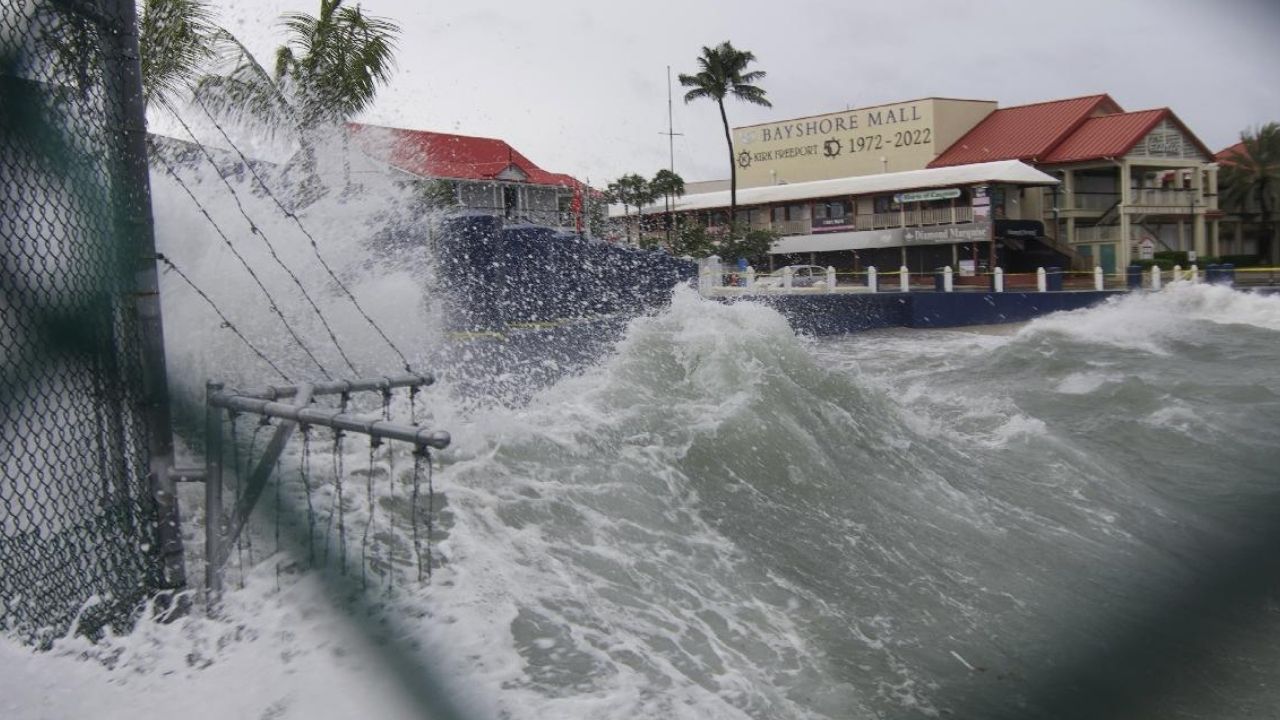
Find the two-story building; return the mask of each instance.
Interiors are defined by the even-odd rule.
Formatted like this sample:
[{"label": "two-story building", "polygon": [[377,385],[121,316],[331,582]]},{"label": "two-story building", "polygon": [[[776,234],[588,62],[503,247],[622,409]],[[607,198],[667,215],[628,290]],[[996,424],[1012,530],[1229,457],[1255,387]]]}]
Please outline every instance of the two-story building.
[{"label": "two-story building", "polygon": [[501,139],[348,123],[353,149],[370,159],[401,174],[437,203],[503,217],[515,221],[579,231],[583,230],[584,202],[594,194],[589,187],[569,175],[545,171]]},{"label": "two-story building", "polygon": [[1202,256],[1219,255],[1217,188],[1217,168],[1212,154],[1168,108],[1126,113],[1106,94],[999,109],[991,113],[929,164],[932,169],[996,160],[1020,160],[1056,177],[1061,183],[1042,191],[1026,191],[1005,201],[1019,203],[1023,217],[1039,217],[1062,248],[1070,250],[1078,266],[1098,265],[1113,273],[1132,261],[1160,250],[1192,250]]},{"label": "two-story building", "polygon": [[[1218,255],[1217,167],[1207,149],[1168,108],[1127,113],[1106,94],[999,109],[990,101],[930,98],[735,129],[735,156],[739,167],[738,224],[780,233],[772,254],[790,256],[812,253],[811,260],[840,267],[908,265],[915,272],[944,264],[1024,270],[1037,265],[1100,266],[1117,273],[1131,261],[1161,250],[1194,250],[1203,255]],[[675,215],[714,227],[727,225],[728,191],[689,194],[675,201]],[[663,213],[662,206],[645,207],[644,214]]]}]

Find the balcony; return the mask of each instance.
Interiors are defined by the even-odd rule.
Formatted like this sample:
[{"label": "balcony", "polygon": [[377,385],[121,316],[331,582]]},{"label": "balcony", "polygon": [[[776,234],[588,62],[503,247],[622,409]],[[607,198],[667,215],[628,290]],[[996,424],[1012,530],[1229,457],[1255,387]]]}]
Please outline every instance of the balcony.
[{"label": "balcony", "polygon": [[1102,212],[1108,209],[1119,201],[1121,195],[1117,192],[1076,192],[1070,209]]},{"label": "balcony", "polygon": [[1111,243],[1118,242],[1120,237],[1120,230],[1118,226],[1110,225],[1104,225],[1102,226],[1094,226],[1076,227],[1074,241],[1077,243]]},{"label": "balcony", "polygon": [[784,236],[791,235],[804,235],[811,234],[812,230],[812,222],[808,219],[800,219],[798,220],[776,220],[772,222],[772,230]]},{"label": "balcony", "polygon": [[1183,189],[1168,189],[1141,188],[1131,191],[1131,205],[1148,209],[1155,208],[1160,208],[1182,213],[1190,214],[1193,206],[1206,207],[1206,200],[1198,197],[1197,193],[1193,190]]}]

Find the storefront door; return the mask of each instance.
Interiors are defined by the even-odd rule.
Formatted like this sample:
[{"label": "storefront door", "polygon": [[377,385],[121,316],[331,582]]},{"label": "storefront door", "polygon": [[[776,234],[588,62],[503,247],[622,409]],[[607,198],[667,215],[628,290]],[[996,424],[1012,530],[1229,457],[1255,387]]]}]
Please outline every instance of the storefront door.
[{"label": "storefront door", "polygon": [[1103,268],[1104,272],[1109,273],[1120,272],[1119,268],[1116,265],[1116,246],[1113,242],[1108,244],[1102,244],[1098,246],[1099,252],[1099,266]]}]

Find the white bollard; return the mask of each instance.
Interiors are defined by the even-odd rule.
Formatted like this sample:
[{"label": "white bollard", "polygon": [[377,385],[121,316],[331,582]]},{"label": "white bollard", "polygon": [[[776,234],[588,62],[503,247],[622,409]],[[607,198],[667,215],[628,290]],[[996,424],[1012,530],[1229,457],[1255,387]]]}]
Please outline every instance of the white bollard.
[{"label": "white bollard", "polygon": [[793,285],[793,278],[794,270],[790,265],[783,268],[783,279],[782,277],[784,291],[791,292]]},{"label": "white bollard", "polygon": [[878,291],[878,284],[877,271],[874,266],[869,266],[867,269],[867,285],[870,292],[874,293]]},{"label": "white bollard", "polygon": [[756,281],[756,272],[753,266],[748,266],[745,272],[745,288],[748,292],[754,290]]},{"label": "white bollard", "polygon": [[904,265],[901,266],[899,271],[900,277],[900,291],[904,293],[909,292],[910,288],[910,279],[908,267]]},{"label": "white bollard", "polygon": [[1151,290],[1156,291],[1160,290],[1162,285],[1161,269],[1157,266],[1153,265],[1151,269]]},{"label": "white bollard", "polygon": [[836,286],[836,269],[832,266],[828,266],[826,273],[826,281],[827,285],[826,290],[827,293],[834,293]]},{"label": "white bollard", "polygon": [[716,255],[711,255],[707,257],[707,264],[709,271],[709,285],[712,290],[723,287],[724,278],[723,277],[723,270],[720,256]]},{"label": "white bollard", "polygon": [[1198,268],[1197,264],[1191,263],[1189,271],[1190,275],[1190,279],[1192,283],[1198,283],[1200,279]]},{"label": "white bollard", "polygon": [[1003,269],[999,267],[994,269],[994,292],[999,293],[1004,292],[1004,276]]},{"label": "white bollard", "polygon": [[1104,290],[1104,283],[1105,283],[1103,270],[1101,266],[1095,266],[1093,273],[1095,290],[1101,291]]},{"label": "white bollard", "polygon": [[1045,269],[1042,267],[1037,268],[1037,292],[1046,292],[1047,288],[1047,278]]},{"label": "white bollard", "polygon": [[953,292],[953,271],[951,266],[946,266],[943,272],[944,288],[944,292]]},{"label": "white bollard", "polygon": [[1174,265],[1171,275],[1171,282],[1179,282],[1182,278],[1182,269],[1180,265]]}]

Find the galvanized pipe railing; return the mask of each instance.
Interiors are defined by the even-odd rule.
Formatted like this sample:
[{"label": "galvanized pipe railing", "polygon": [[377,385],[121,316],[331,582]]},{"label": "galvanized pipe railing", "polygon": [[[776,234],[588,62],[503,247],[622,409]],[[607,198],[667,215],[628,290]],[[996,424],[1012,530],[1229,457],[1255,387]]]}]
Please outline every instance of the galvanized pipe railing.
[{"label": "galvanized pipe railing", "polygon": [[380,420],[368,420],[341,411],[281,403],[261,398],[248,397],[221,392],[213,394],[209,399],[210,405],[238,412],[244,412],[293,421],[302,425],[327,427],[341,430],[357,432],[380,438],[392,439],[443,450],[450,444],[451,438],[448,432]]},{"label": "galvanized pipe railing", "polygon": [[[422,387],[434,384],[436,377],[431,373],[423,374],[401,374],[375,378],[364,378],[352,380],[340,380],[312,383],[312,392],[315,396],[366,391],[387,390],[404,387]],[[296,396],[299,385],[280,385],[246,391],[235,391],[236,396],[274,400]]]},{"label": "galvanized pipe railing", "polygon": [[[223,385],[210,382],[206,388],[208,447],[206,451],[206,467],[176,474],[206,481],[206,552],[208,565],[206,578],[211,613],[215,609],[222,589],[222,567],[228,557],[228,550],[243,530],[285,444],[296,427],[318,426],[368,435],[372,438],[411,442],[419,452],[430,448],[442,450],[451,443],[449,432],[377,419],[368,419],[338,410],[310,406],[314,395],[380,391],[386,396],[395,388],[408,387],[415,392],[419,387],[434,384],[435,376],[427,373],[275,386],[247,392],[225,390]],[[222,438],[219,409],[237,413],[249,413],[281,420],[258,463],[243,483],[244,491],[229,521],[222,514],[223,470],[221,463]],[[290,402],[275,402],[286,398]]]}]

